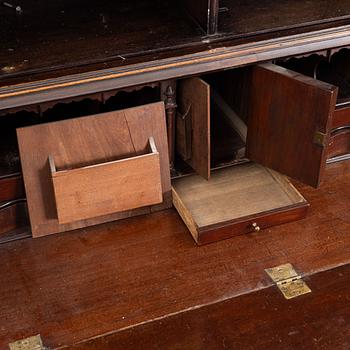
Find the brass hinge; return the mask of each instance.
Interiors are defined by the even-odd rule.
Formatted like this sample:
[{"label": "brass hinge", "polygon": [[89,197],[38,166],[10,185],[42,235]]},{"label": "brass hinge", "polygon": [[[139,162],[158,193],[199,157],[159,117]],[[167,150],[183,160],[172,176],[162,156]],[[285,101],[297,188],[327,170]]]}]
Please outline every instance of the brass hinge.
[{"label": "brass hinge", "polygon": [[324,147],[326,146],[327,134],[319,131],[315,132],[315,133],[313,142],[318,145]]},{"label": "brass hinge", "polygon": [[46,350],[46,349],[43,345],[40,334],[35,336],[32,336],[28,338],[20,340],[14,342],[9,344],[9,349],[12,350]]},{"label": "brass hinge", "polygon": [[291,299],[311,292],[311,290],[308,286],[297,273],[292,265],[288,263],[288,264],[281,265],[273,268],[265,269],[266,272],[276,284],[286,299]]}]

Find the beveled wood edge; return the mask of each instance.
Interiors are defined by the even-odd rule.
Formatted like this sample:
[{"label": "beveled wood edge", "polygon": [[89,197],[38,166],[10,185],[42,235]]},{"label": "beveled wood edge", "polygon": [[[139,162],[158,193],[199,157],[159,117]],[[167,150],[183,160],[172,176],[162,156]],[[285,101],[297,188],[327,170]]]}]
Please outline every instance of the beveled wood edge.
[{"label": "beveled wood edge", "polygon": [[[232,233],[228,234],[226,230],[229,230],[232,226],[232,231],[236,225],[238,225],[256,221],[261,223],[261,221],[269,221],[262,226],[262,235],[263,230],[291,222],[304,219],[311,205],[307,202],[300,203],[260,213],[255,214],[219,224],[212,225],[199,230],[197,245],[203,245],[231,238],[235,236],[249,234],[254,232],[253,229],[249,231],[243,229],[241,233]],[[277,218],[281,218],[280,222],[278,222]]]},{"label": "beveled wood edge", "polygon": [[72,97],[148,83],[158,81],[176,78],[245,65],[287,56],[327,49],[350,45],[350,25],[344,26],[266,40],[245,44],[208,50],[203,52],[121,67],[65,76],[27,83],[0,87],[0,110]]}]

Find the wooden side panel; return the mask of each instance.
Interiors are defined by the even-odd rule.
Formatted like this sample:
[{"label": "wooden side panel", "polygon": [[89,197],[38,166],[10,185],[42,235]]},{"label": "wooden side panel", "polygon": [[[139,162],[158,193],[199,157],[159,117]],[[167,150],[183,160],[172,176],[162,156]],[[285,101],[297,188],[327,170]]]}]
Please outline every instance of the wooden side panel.
[{"label": "wooden side panel", "polygon": [[218,25],[219,0],[181,0],[188,13],[195,19],[205,32],[207,34],[213,34],[217,31]]},{"label": "wooden side panel", "polygon": [[[163,197],[170,188],[170,180],[169,169],[166,173],[168,154],[165,126],[164,110],[159,117],[158,113],[164,109],[163,103],[156,103],[150,105],[138,107],[123,111],[116,111],[99,115],[73,119],[58,122],[43,124],[17,130],[21,160],[26,191],[32,231],[34,237],[66,231],[141,214],[150,213],[151,207],[145,207],[106,215],[96,218],[77,221],[67,224],[59,224],[57,214],[54,193],[48,161],[49,154],[54,158],[57,169],[65,170],[132,157],[138,154],[143,154],[147,143],[136,143],[131,135],[131,129],[128,125],[126,115],[134,113],[141,115],[140,109],[146,111],[138,121],[138,128],[155,134],[155,140],[160,156],[162,176]],[[153,125],[153,130],[148,129],[148,124]],[[86,190],[91,192],[91,187]],[[152,136],[148,134],[147,139]],[[163,142],[158,140],[164,138]]]},{"label": "wooden side panel", "polygon": [[59,223],[67,223],[92,218],[99,216],[133,209],[162,202],[162,193],[159,160],[159,153],[154,153],[143,156],[77,169],[59,172],[54,172],[52,175]]},{"label": "wooden side panel", "polygon": [[[331,125],[331,120],[335,107],[337,96],[337,88],[333,86],[271,64],[262,64],[254,67],[252,75],[252,83],[247,141],[247,156],[252,160],[305,183],[316,187],[320,184],[326,161],[328,143]],[[315,135],[318,132],[325,134],[323,146],[315,142]]]},{"label": "wooden side panel", "polygon": [[210,179],[210,86],[205,82],[199,78],[191,78],[179,82],[178,91],[178,104],[179,112],[184,113],[188,111],[186,118],[190,118],[191,122],[192,135],[191,140],[191,157],[185,161],[200,175],[206,179]]}]

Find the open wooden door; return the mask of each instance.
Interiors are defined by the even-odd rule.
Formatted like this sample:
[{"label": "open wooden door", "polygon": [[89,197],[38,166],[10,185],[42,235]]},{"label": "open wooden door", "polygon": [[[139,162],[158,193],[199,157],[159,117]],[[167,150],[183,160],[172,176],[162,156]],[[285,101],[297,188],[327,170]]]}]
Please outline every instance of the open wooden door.
[{"label": "open wooden door", "polygon": [[210,178],[210,86],[200,78],[189,78],[179,82],[178,87],[178,95],[177,138],[177,153],[200,175],[206,179]]},{"label": "open wooden door", "polygon": [[337,96],[337,87],[316,80],[272,64],[263,64],[253,67],[247,142],[247,157],[254,161],[300,181],[315,187],[319,186],[326,161],[327,152],[326,148],[328,144],[332,117],[335,107]]}]

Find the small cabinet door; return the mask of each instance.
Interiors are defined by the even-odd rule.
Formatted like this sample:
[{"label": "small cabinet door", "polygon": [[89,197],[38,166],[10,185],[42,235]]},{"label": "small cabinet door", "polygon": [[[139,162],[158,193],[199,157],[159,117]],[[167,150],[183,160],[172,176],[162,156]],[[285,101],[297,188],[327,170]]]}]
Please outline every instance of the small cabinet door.
[{"label": "small cabinet door", "polygon": [[321,82],[270,63],[253,66],[247,141],[247,158],[314,187],[318,187],[320,183],[326,162],[332,118],[336,103],[338,90],[335,86]]},{"label": "small cabinet door", "polygon": [[190,78],[178,82],[178,98],[177,135],[177,152],[197,173],[206,179],[210,179],[210,86],[200,78]]}]

